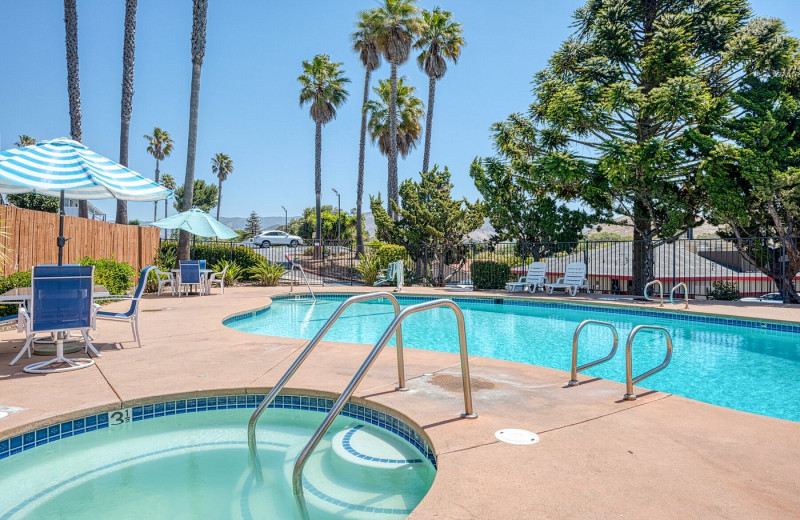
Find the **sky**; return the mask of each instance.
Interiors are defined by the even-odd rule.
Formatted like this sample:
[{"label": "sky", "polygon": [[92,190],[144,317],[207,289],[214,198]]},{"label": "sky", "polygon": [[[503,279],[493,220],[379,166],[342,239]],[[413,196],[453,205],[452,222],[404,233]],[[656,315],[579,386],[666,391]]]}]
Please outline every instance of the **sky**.
[{"label": "sky", "polygon": [[[261,216],[283,216],[283,205],[291,218],[314,204],[314,123],[299,102],[301,62],[328,53],[334,61],[342,62],[350,97],[322,134],[322,204],[337,205],[333,187],[340,192],[343,212],[356,206],[360,114],[364,72],[350,41],[358,11],[379,6],[378,0],[311,0],[280,2],[257,0],[209,0],[206,53],[202,69],[195,178],[216,183],[210,160],[217,153],[227,153],[236,167],[223,186],[222,217],[247,217],[252,210]],[[449,167],[456,197],[479,198],[468,172],[473,158],[493,155],[489,125],[525,108],[532,102],[530,80],[571,32],[572,14],[585,0],[460,0],[438,1],[420,0],[417,5],[428,10],[439,4],[461,22],[466,45],[457,64],[449,63],[446,75],[437,83],[432,132],[431,163]],[[22,133],[43,140],[69,135],[69,123],[62,0],[0,1],[0,150],[12,147]],[[142,136],[159,127],[171,133],[175,149],[159,168],[182,184],[185,177],[191,71],[190,40],[192,17],[192,0],[138,0],[133,109],[130,132],[129,167],[152,178],[156,161],[146,152],[147,142]],[[119,160],[120,110],[124,0],[77,0],[83,144],[112,159]],[[369,211],[369,194],[386,193],[387,160],[370,141],[366,151],[364,211]],[[800,4],[794,0],[751,0],[756,15],[782,18],[793,35],[800,36]],[[427,77],[418,69],[415,55],[398,69],[427,106]],[[399,180],[420,177],[423,142],[399,164]],[[153,203],[129,202],[129,219],[152,220]],[[114,220],[114,200],[92,201]],[[390,75],[386,61],[373,74],[373,85]]]}]

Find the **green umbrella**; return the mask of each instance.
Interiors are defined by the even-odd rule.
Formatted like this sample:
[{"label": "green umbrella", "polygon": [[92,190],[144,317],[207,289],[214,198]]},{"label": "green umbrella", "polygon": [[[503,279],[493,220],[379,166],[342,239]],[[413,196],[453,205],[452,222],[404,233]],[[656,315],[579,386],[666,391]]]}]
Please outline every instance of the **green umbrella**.
[{"label": "green umbrella", "polygon": [[154,222],[149,225],[165,229],[180,229],[202,237],[216,237],[224,239],[237,238],[238,234],[200,209],[195,208]]}]

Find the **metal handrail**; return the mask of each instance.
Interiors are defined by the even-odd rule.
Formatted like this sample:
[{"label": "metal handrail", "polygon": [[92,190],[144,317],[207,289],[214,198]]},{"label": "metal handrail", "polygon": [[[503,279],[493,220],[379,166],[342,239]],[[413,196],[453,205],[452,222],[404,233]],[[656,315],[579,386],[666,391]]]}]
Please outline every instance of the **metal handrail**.
[{"label": "metal handrail", "polygon": [[439,299],[406,307],[395,318],[385,331],[344,391],[332,407],[330,411],[298,457],[294,467],[293,476],[293,490],[301,510],[304,510],[305,503],[303,499],[302,478],[302,470],[308,458],[352,395],[380,353],[403,320],[408,316],[415,313],[433,308],[446,306],[451,308],[456,315],[458,326],[463,391],[464,395],[465,411],[461,416],[465,418],[476,418],[477,414],[473,413],[465,327],[463,314],[458,305],[451,300]]},{"label": "metal handrail", "polygon": [[[615,327],[610,323],[591,319],[585,320],[579,324],[573,336],[572,349],[571,380],[567,383],[570,387],[579,385],[580,383],[577,379],[577,373],[581,371],[602,363],[608,361],[613,358],[616,353],[618,346],[618,335]],[[610,353],[605,357],[585,364],[577,367],[578,341],[579,335],[583,328],[590,324],[594,324],[603,326],[611,329],[613,336],[613,345]]]},{"label": "metal handrail", "polygon": [[[309,291],[315,303],[317,300],[302,266],[298,264],[294,261],[290,255],[286,254],[285,257],[289,262],[291,266],[290,273],[294,272],[295,269],[299,269],[303,277]],[[294,275],[292,274],[292,283],[290,283],[290,292],[294,291],[293,290],[293,285]]]},{"label": "metal handrail", "polygon": [[660,307],[664,307],[664,298],[663,285],[660,280],[654,280],[647,283],[644,288],[643,295],[646,300],[652,301],[648,295],[647,290],[650,286],[654,284],[658,284],[660,292]]},{"label": "metal handrail", "polygon": [[[626,344],[626,393],[623,399],[629,401],[636,400],[637,396],[633,392],[633,385],[660,371],[668,365],[672,356],[673,347],[671,338],[669,332],[664,327],[649,325],[637,325],[629,334]],[[667,346],[667,353],[663,362],[658,366],[636,377],[632,377],[632,342],[637,333],[643,329],[658,330],[662,331],[665,335]]]},{"label": "metal handrail", "polygon": [[689,309],[689,296],[687,284],[683,282],[680,282],[671,289],[670,294],[670,303],[675,305],[674,296],[675,290],[682,286],[683,286],[684,290],[685,302],[685,309]]},{"label": "metal handrail", "polygon": [[[251,416],[248,425],[248,444],[252,465],[258,477],[260,477],[260,466],[257,459],[256,438],[255,428],[258,420],[263,412],[272,402],[288,381],[341,315],[347,307],[355,303],[378,299],[389,299],[394,307],[396,317],[400,312],[400,305],[395,296],[387,292],[376,292],[353,296],[342,302],[322,327],[267,395]],[[397,340],[398,385],[397,390],[406,390],[405,383],[402,336],[402,330],[398,324],[396,336]]]}]

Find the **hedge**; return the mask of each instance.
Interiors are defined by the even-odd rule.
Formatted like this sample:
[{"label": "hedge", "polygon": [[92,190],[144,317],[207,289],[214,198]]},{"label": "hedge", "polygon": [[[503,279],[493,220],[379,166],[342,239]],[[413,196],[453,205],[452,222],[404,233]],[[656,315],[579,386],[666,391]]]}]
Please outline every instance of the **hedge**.
[{"label": "hedge", "polygon": [[471,274],[473,283],[475,289],[503,289],[510,278],[510,268],[507,264],[491,261],[474,261],[471,266]]}]

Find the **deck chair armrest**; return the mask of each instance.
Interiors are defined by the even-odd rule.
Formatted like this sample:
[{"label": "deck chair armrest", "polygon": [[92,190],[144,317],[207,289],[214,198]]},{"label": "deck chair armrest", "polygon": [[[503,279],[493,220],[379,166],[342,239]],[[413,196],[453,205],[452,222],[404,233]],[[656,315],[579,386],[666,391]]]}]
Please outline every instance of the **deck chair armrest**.
[{"label": "deck chair armrest", "polygon": [[555,282],[555,284],[562,284],[564,281],[564,277],[559,277]]},{"label": "deck chair armrest", "polygon": [[27,311],[23,305],[19,305],[18,310],[17,332],[21,333],[26,332],[28,323],[30,322],[30,316]]}]

